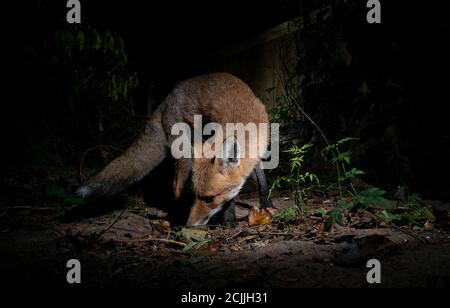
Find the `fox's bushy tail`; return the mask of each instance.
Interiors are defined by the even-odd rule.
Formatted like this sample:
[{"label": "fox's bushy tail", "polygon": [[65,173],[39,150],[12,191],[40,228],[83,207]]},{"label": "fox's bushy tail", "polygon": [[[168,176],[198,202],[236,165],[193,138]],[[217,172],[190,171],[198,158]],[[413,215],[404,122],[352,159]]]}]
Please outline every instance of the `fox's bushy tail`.
[{"label": "fox's bushy tail", "polygon": [[155,112],[150,120],[146,125],[143,133],[138,138],[123,154],[112,161],[106,167],[86,181],[77,191],[77,195],[84,198],[91,197],[104,197],[111,196],[129,186],[136,181],[140,180],[158,165],[165,157],[168,150],[166,137],[161,122],[161,116],[159,112]]}]

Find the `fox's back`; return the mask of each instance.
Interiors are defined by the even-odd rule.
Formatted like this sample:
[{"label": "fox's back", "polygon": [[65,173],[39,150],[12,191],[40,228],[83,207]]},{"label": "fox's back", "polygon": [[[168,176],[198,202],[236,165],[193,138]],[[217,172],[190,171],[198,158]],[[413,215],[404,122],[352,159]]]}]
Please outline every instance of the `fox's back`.
[{"label": "fox's back", "polygon": [[202,115],[204,122],[215,122],[220,124],[231,123],[268,123],[268,117],[265,107],[255,95],[251,89],[240,79],[228,73],[213,73],[196,77],[179,82],[176,86],[166,102],[164,109],[166,115],[171,118],[175,117],[177,121],[182,121],[193,125],[193,115]]}]

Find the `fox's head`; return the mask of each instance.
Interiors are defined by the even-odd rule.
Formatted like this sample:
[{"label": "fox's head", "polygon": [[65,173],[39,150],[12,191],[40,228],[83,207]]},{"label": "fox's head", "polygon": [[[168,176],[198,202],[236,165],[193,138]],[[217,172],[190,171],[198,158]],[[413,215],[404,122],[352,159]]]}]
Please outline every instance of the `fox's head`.
[{"label": "fox's head", "polygon": [[212,158],[199,158],[193,159],[192,166],[192,188],[195,195],[194,201],[191,207],[190,213],[187,224],[191,226],[205,225],[217,213],[222,209],[224,205],[238,194],[246,180],[259,159],[241,158],[239,144],[234,136],[228,138],[223,142],[222,147],[223,155],[216,156]]}]

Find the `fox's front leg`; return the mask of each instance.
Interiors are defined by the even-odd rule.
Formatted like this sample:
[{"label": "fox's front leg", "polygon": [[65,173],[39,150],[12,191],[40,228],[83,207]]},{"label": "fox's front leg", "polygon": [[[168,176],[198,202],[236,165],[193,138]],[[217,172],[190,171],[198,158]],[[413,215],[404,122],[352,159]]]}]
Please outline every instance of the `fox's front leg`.
[{"label": "fox's front leg", "polygon": [[176,200],[180,199],[182,195],[186,185],[187,182],[188,184],[189,177],[191,173],[192,167],[192,159],[186,158],[181,158],[176,160],[175,165],[175,176],[173,184],[173,187]]},{"label": "fox's front leg", "polygon": [[236,207],[235,203],[234,198],[233,198],[225,204],[222,217],[223,219],[223,223],[229,225],[236,225],[237,223],[237,219],[235,213],[235,207]]},{"label": "fox's front leg", "polygon": [[271,200],[269,197],[269,190],[267,181],[265,176],[264,171],[261,167],[260,164],[257,164],[253,171],[255,176],[258,188],[260,205],[261,208],[273,208],[273,205]]},{"label": "fox's front leg", "polygon": [[222,208],[210,221],[211,224],[221,224],[229,226],[235,226],[237,223],[237,219],[235,213],[236,202],[235,202],[234,198],[225,203]]}]

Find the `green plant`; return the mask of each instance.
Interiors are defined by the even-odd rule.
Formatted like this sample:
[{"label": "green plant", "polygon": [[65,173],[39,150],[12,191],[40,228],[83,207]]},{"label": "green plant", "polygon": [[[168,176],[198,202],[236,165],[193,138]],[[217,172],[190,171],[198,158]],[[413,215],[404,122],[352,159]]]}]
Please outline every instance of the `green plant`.
[{"label": "green plant", "polygon": [[[328,144],[321,152],[321,153],[325,160],[336,166],[337,176],[338,174],[337,180],[339,188],[340,195],[342,200],[343,192],[342,185],[348,182],[355,196],[357,193],[350,180],[360,175],[366,174],[363,171],[351,166],[351,153],[349,150],[345,151],[342,151],[342,146],[346,145],[348,142],[359,139],[348,137],[340,140],[333,144]],[[351,169],[348,172],[347,169]]]},{"label": "green plant", "polygon": [[[340,197],[337,202],[337,207],[327,212],[325,220],[325,228],[330,229],[334,223],[343,224],[343,218],[348,211],[353,211],[359,208],[379,210],[387,211],[392,209],[391,205],[384,197],[385,191],[375,187],[359,191],[353,185],[352,180],[357,177],[366,173],[358,168],[352,166],[351,159],[351,154],[350,150],[344,150],[343,147],[349,142],[358,139],[348,137],[340,140],[333,144],[329,144],[320,152],[326,161],[336,166],[337,174],[337,180]],[[344,191],[344,187],[349,187],[349,190]]]},{"label": "green plant", "polygon": [[[333,223],[342,224],[344,215],[351,211],[358,209],[363,209],[373,211],[377,219],[383,221],[388,224],[393,223],[421,225],[424,221],[433,221],[434,217],[430,210],[420,204],[420,196],[416,194],[405,195],[403,192],[400,194],[399,205],[394,207],[392,203],[384,197],[386,192],[378,188],[374,187],[359,191],[353,186],[351,180],[358,176],[363,175],[364,172],[351,166],[350,151],[342,151],[342,146],[355,138],[345,138],[332,145],[327,146],[322,152],[325,158],[331,154],[332,158],[327,160],[331,163],[335,164],[340,172],[337,179],[340,191],[340,198],[337,202],[337,207],[327,212],[325,217],[325,225],[326,229],[330,229]],[[351,190],[343,191],[343,186],[349,186]]]},{"label": "green plant", "polygon": [[351,205],[352,209],[359,207],[366,208],[384,209],[382,210],[392,209],[392,207],[389,203],[387,199],[384,198],[385,193],[386,192],[378,188],[371,188],[358,192],[354,195],[351,194],[352,198]]},{"label": "green plant", "polygon": [[301,147],[294,145],[285,151],[289,156],[290,171],[288,175],[278,176],[272,183],[269,193],[270,196],[273,190],[287,185],[294,194],[294,205],[277,213],[273,218],[272,221],[276,222],[289,223],[301,216],[302,213],[301,206],[307,196],[310,189],[314,187],[315,184],[320,185],[319,179],[314,173],[306,171],[307,172],[303,172],[305,157],[311,147],[311,144],[306,144]]},{"label": "green plant", "polygon": [[115,126],[117,121],[131,121],[135,116],[132,92],[138,85],[137,73],[129,71],[127,57],[123,40],[119,35],[107,30],[100,30],[90,26],[76,25],[74,26],[66,27],[56,32],[53,36],[53,41],[56,48],[56,53],[52,61],[64,75],[66,84],[62,83],[67,93],[66,109],[72,116],[73,126],[83,122],[85,132],[89,128],[89,134],[101,135],[105,131]]},{"label": "green plant", "polygon": [[210,233],[209,233],[207,228],[182,228],[182,230],[178,232],[179,236],[183,237],[187,242],[187,244],[181,252],[187,253],[191,252],[207,245],[211,242],[212,238]]},{"label": "green plant", "polygon": [[290,173],[287,175],[277,177],[273,182],[271,186],[269,194],[276,188],[281,188],[283,184],[287,184],[292,191],[294,195],[294,201],[296,206],[299,206],[303,202],[309,191],[313,186],[312,184],[320,185],[319,179],[314,173],[306,171],[307,172],[303,172],[303,165],[305,160],[305,156],[312,145],[306,144],[301,147],[294,145],[284,152],[286,152],[289,154]]},{"label": "green plant", "polygon": [[[344,218],[350,212],[359,209],[370,211],[393,222],[402,221],[413,221],[422,217],[430,217],[429,212],[419,205],[414,196],[410,196],[411,200],[400,200],[403,209],[400,217],[398,211],[385,197],[385,191],[378,188],[362,189],[354,187],[354,180],[366,173],[352,163],[352,158],[364,157],[371,164],[366,164],[372,177],[378,173],[378,179],[382,179],[385,187],[396,185],[400,179],[404,183],[404,175],[409,168],[399,150],[399,141],[400,130],[391,120],[392,114],[396,114],[401,101],[401,91],[390,93],[388,98],[378,95],[385,90],[378,88],[376,98],[373,94],[378,83],[384,85],[383,78],[369,71],[355,70],[359,65],[354,60],[357,53],[351,48],[351,42],[347,40],[346,20],[351,16],[350,12],[358,8],[349,2],[324,1],[314,7],[318,10],[313,10],[290,22],[292,35],[285,38],[285,51],[281,50],[281,70],[273,72],[274,86],[268,90],[269,100],[275,103],[275,107],[270,110],[271,121],[281,123],[280,130],[281,165],[280,170],[287,170],[283,164],[292,162],[282,156],[291,154],[286,150],[306,139],[318,148],[326,147],[320,152],[335,169],[337,174],[335,183],[339,189],[339,197],[334,208],[322,214],[328,227],[334,223],[344,223]],[[281,183],[288,183],[297,197],[298,186],[295,175],[291,174],[277,177],[272,188],[279,188]],[[340,138],[349,132],[365,137],[364,143],[358,144],[358,156],[353,156],[347,147],[355,138]],[[320,168],[311,168],[311,162],[302,161],[303,169],[312,170],[323,179]],[[378,136],[370,136],[364,133],[383,126],[387,128]],[[361,24],[361,36],[367,30],[365,24]],[[332,145],[328,140],[340,140]],[[386,113],[387,107],[393,113]],[[379,156],[380,150],[385,154]]]},{"label": "green plant", "polygon": [[301,216],[302,212],[299,206],[298,205],[294,205],[280,211],[273,216],[272,221],[275,222],[280,222],[288,224],[289,223],[295,220],[299,217]]},{"label": "green plant", "polygon": [[392,209],[385,209],[377,212],[376,217],[387,224],[395,223],[398,224],[412,224],[421,227],[425,222],[430,221],[434,221],[435,218],[430,209],[420,204],[421,197],[417,194],[412,194],[408,195],[404,195],[400,197],[399,204],[396,208]]}]

